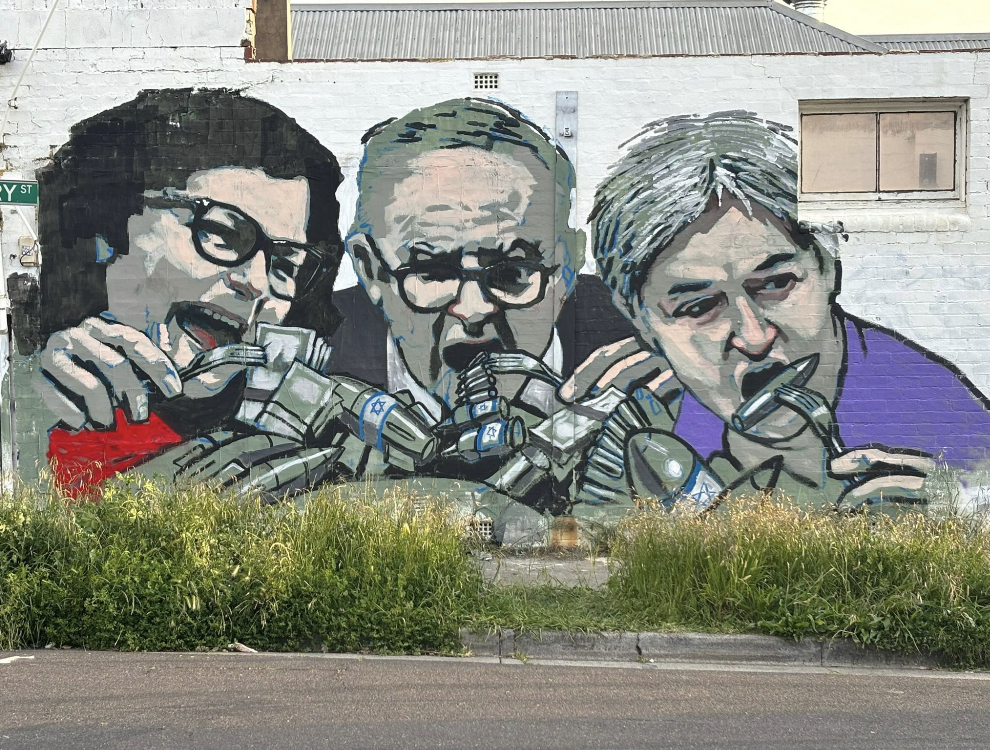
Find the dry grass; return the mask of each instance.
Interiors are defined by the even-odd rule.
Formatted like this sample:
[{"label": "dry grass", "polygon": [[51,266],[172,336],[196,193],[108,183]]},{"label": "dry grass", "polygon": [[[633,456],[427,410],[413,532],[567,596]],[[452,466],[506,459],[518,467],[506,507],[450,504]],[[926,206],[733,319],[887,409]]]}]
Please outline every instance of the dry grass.
[{"label": "dry grass", "polygon": [[25,490],[0,500],[0,649],[53,645],[148,650],[221,648],[236,640],[259,649],[317,649],[392,652],[457,652],[459,627],[600,630],[698,630],[716,632],[762,632],[791,637],[848,637],[889,650],[936,652],[957,666],[990,666],[990,531],[958,517],[817,514],[765,500],[740,501],[700,519],[645,511],[609,533],[614,569],[605,589],[548,585],[499,587],[484,585],[463,527],[443,504],[400,492],[381,498],[368,491],[328,489],[308,495],[303,505],[273,505],[200,486],[178,487],[131,479],[108,489],[101,503],[72,503],[57,495]]},{"label": "dry grass", "polygon": [[759,499],[739,502],[704,518],[674,518],[668,515],[644,514],[625,523],[614,552],[622,564],[609,580],[609,589],[623,610],[655,623],[667,622],[708,630],[748,630],[793,637],[851,637],[862,643],[904,652],[928,651],[941,654],[957,665],[990,665],[990,536],[983,527],[955,517],[932,519],[916,513],[845,516],[808,512],[783,504]]}]

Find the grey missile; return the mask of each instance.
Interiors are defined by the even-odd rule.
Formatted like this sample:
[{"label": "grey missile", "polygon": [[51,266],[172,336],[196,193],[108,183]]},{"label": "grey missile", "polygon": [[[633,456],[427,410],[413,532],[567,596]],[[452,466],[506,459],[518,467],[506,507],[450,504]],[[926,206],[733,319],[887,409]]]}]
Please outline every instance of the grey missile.
[{"label": "grey missile", "polygon": [[740,406],[731,419],[732,427],[739,432],[745,432],[752,428],[779,408],[781,404],[776,397],[776,389],[784,385],[804,386],[816,371],[820,358],[818,354],[813,354],[794,362],[769,381],[756,393]]}]

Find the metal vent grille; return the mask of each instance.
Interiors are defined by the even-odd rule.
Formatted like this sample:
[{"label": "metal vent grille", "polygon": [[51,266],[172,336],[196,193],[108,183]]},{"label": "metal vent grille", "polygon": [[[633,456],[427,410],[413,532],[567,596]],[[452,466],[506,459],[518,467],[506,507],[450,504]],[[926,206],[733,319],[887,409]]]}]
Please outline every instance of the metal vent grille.
[{"label": "metal vent grille", "polygon": [[480,538],[485,541],[491,541],[494,533],[494,527],[493,520],[480,513],[474,516],[474,527],[475,531]]},{"label": "metal vent grille", "polygon": [[499,88],[499,73],[474,73],[474,89],[479,90],[490,90]]}]

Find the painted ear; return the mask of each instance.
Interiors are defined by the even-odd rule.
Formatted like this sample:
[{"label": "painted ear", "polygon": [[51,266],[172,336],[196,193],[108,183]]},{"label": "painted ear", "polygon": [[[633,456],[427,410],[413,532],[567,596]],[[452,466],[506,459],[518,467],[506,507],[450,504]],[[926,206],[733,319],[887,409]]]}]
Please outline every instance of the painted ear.
[{"label": "painted ear", "polygon": [[572,266],[575,276],[580,273],[585,263],[586,258],[587,236],[584,230],[578,229],[574,234],[571,253],[573,259]]},{"label": "painted ear", "polygon": [[567,292],[571,291],[584,264],[585,254],[585,234],[581,231],[569,230],[557,243],[554,255],[554,263],[560,267],[559,275],[564,280]]},{"label": "painted ear", "polygon": [[95,259],[97,263],[104,264],[110,262],[115,256],[114,248],[110,246],[104,235],[97,235],[94,239]]},{"label": "painted ear", "polygon": [[372,302],[377,305],[381,304],[382,295],[380,279],[384,276],[381,261],[372,249],[372,240],[367,234],[353,234],[346,239],[347,252],[351,256],[356,274],[361,284],[367,292]]}]

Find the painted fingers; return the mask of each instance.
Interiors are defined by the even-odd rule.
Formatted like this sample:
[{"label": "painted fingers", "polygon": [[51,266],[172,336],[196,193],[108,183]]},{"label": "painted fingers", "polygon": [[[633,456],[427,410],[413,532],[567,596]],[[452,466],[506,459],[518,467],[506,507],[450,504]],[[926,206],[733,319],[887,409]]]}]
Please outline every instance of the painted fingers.
[{"label": "painted fingers", "polygon": [[848,481],[849,485],[841,496],[837,505],[839,509],[853,510],[878,505],[882,503],[913,504],[925,502],[924,483],[927,476],[935,467],[935,461],[932,456],[918,452],[909,452],[893,449],[869,447],[850,450],[830,461],[830,472],[833,476]]},{"label": "painted fingers", "polygon": [[613,386],[624,392],[640,387],[656,393],[679,388],[669,365],[664,357],[642,349],[635,338],[631,337],[600,348],[594,352],[576,369],[574,373],[559,389],[558,394],[564,402],[572,402],[597,391]]},{"label": "painted fingers", "polygon": [[93,317],[86,319],[78,326],[55,333],[49,339],[41,355],[44,401],[60,420],[71,429],[80,429],[88,424],[107,429],[114,424],[114,411],[117,406],[123,407],[130,420],[136,422],[146,421],[150,416],[149,391],[153,386],[168,399],[182,393],[182,383],[176,366],[144,333],[123,324]]}]

